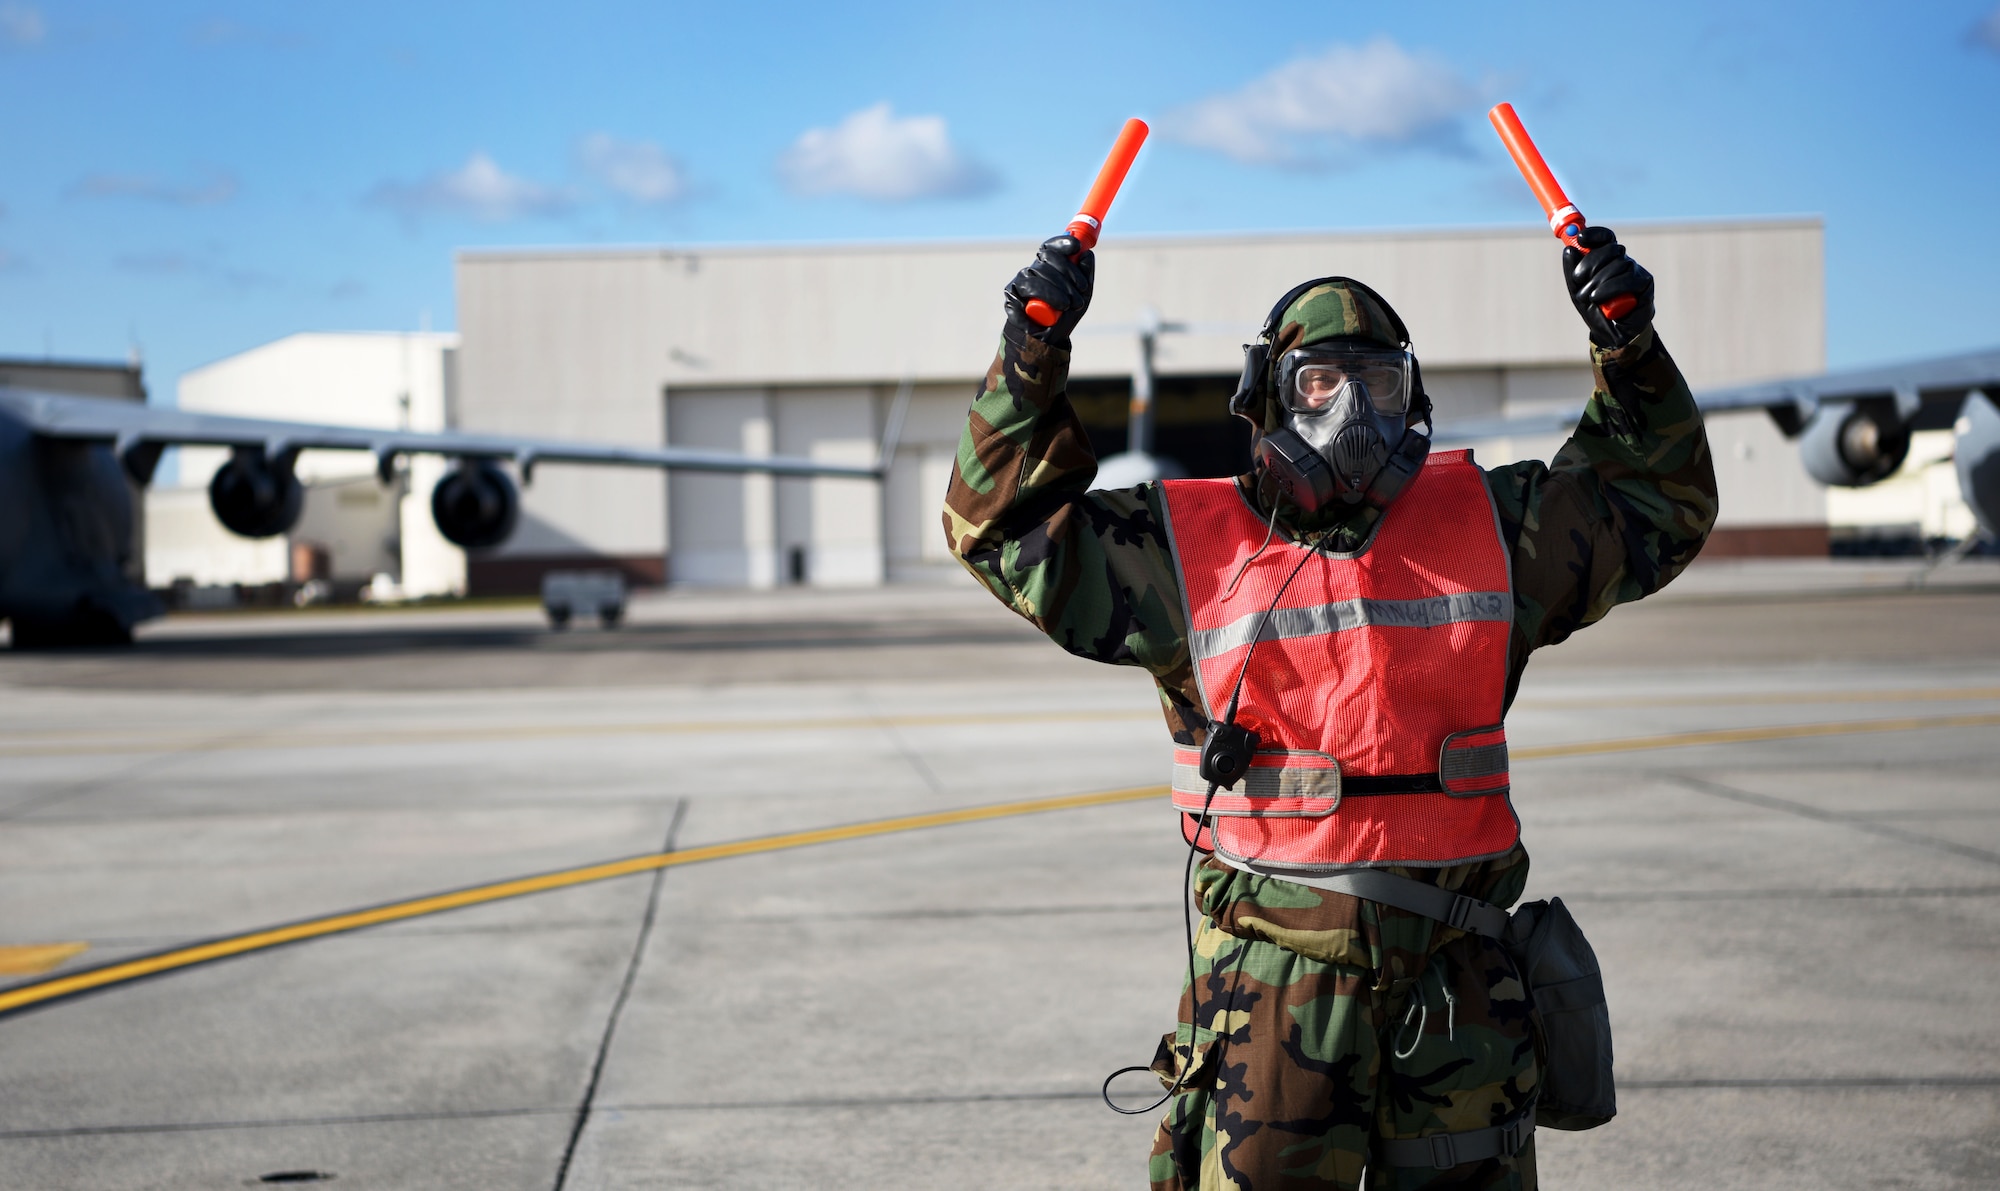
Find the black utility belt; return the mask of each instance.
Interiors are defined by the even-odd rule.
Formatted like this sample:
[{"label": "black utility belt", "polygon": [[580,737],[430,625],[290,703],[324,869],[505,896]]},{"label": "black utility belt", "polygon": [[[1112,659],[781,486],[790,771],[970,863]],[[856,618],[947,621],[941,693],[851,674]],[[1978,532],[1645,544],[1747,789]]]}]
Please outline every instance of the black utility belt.
[{"label": "black utility belt", "polygon": [[1434,794],[1447,792],[1438,775],[1430,773],[1373,776],[1341,774],[1340,789],[1343,797],[1406,794]]},{"label": "black utility belt", "polygon": [[[1258,732],[1227,720],[1211,724],[1195,764],[1190,765],[1182,748],[1176,748],[1175,789],[1195,789],[1194,777],[1218,789],[1233,791],[1240,781],[1252,780],[1245,793],[1254,797],[1259,776],[1269,785],[1272,772],[1329,770],[1336,776],[1341,793],[1362,796],[1386,794],[1447,794],[1460,798],[1508,792],[1509,755],[1502,723],[1458,731],[1445,737],[1439,749],[1437,769],[1422,773],[1381,775],[1347,775],[1337,759],[1325,751],[1265,746]],[[1280,763],[1259,765],[1258,759],[1276,760]]]}]

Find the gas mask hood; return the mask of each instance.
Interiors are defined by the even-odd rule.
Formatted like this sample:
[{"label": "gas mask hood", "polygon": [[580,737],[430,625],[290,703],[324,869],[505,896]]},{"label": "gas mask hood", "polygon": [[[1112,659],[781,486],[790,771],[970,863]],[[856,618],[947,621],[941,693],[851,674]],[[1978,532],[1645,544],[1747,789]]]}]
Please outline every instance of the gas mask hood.
[{"label": "gas mask hood", "polygon": [[[1429,424],[1429,404],[1400,319],[1375,292],[1346,278],[1324,278],[1297,287],[1275,305],[1256,344],[1246,346],[1245,368],[1230,408],[1258,426],[1257,458],[1274,482],[1280,497],[1307,515],[1341,503],[1386,507],[1397,498],[1427,457],[1431,439],[1410,425],[1413,414]],[[1274,339],[1285,348],[1273,362]]]}]

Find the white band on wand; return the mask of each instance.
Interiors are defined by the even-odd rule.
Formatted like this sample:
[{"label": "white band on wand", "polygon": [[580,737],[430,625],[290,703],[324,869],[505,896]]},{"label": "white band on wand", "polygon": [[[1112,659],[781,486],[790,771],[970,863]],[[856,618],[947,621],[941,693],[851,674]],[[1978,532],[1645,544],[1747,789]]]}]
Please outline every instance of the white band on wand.
[{"label": "white band on wand", "polygon": [[1560,235],[1565,227],[1572,223],[1583,224],[1583,219],[1579,210],[1573,205],[1565,205],[1550,215],[1549,224],[1552,232]]}]

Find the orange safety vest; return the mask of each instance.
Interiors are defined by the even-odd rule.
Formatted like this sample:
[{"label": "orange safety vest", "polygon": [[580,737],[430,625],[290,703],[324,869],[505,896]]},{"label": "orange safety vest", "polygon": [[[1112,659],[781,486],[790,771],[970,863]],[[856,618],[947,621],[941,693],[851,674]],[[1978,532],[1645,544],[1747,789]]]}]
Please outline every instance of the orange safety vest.
[{"label": "orange safety vest", "polygon": [[[1519,823],[1511,805],[1503,712],[1513,605],[1510,558],[1483,475],[1467,451],[1434,452],[1357,552],[1311,557],[1273,605],[1281,586],[1309,548],[1281,537],[1244,567],[1266,536],[1267,524],[1230,479],[1162,481],[1169,536],[1184,598],[1191,656],[1210,717],[1224,710],[1266,608],[1273,608],[1243,682],[1237,721],[1259,733],[1262,745],[1237,787],[1214,794],[1207,841],[1222,858],[1254,863],[1258,870],[1309,874],[1387,865],[1442,866],[1504,855],[1518,841]],[[1208,794],[1195,748],[1176,747],[1172,798],[1188,830]],[[1242,566],[1233,594],[1225,589]]]}]

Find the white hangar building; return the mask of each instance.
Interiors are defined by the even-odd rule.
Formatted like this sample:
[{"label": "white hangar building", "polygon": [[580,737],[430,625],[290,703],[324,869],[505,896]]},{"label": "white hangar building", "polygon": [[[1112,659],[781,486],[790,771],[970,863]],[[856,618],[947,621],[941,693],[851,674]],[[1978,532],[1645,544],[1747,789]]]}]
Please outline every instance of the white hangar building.
[{"label": "white hangar building", "polygon": [[[853,462],[872,461],[899,385],[914,394],[887,483],[684,475],[543,465],[523,493],[522,525],[508,544],[467,562],[472,593],[531,590],[544,569],[612,561],[640,583],[864,585],[951,572],[938,517],[964,411],[999,341],[1001,287],[1033,252],[1029,242],[466,251],[456,259],[460,346],[454,421],[467,430],[771,452]],[[1102,455],[1123,448],[1140,321],[1150,313],[1189,329],[1157,338],[1156,453],[1177,457],[1195,474],[1229,474],[1247,464],[1247,429],[1223,410],[1247,342],[1274,299],[1299,281],[1327,273],[1354,276],[1381,291],[1407,321],[1442,423],[1579,404],[1591,389],[1586,334],[1560,285],[1557,243],[1541,228],[1110,238],[1099,251],[1096,299],[1076,339],[1071,394]],[[1763,219],[1626,226],[1623,239],[1659,280],[1658,328],[1695,389],[1822,370],[1825,356],[1823,228],[1819,219]],[[1710,554],[1819,554],[1828,552],[1828,497],[1763,413],[1742,413],[1709,420],[1724,504]],[[1553,454],[1559,437],[1480,444],[1482,462]]]}]

